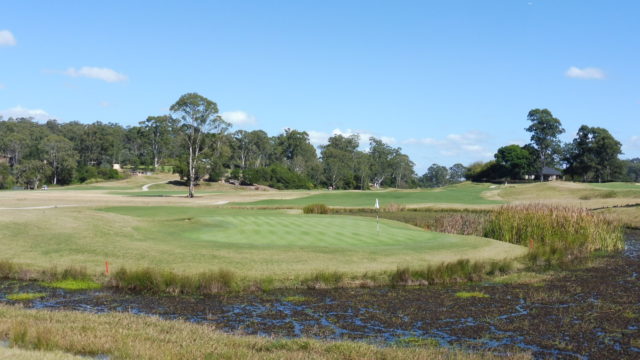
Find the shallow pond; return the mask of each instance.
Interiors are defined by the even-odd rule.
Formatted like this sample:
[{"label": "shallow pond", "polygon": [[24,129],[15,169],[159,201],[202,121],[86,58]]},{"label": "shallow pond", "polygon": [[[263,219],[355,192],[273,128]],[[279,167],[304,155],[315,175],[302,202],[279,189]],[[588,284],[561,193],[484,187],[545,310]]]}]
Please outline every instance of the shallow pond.
[{"label": "shallow pond", "polygon": [[[640,234],[637,230],[628,233],[626,250],[621,254],[607,258],[600,266],[569,271],[566,275],[538,285],[505,285],[490,283],[442,287],[310,290],[289,290],[264,293],[234,294],[199,297],[148,296],[108,290],[86,291],[67,291],[45,288],[35,283],[10,281],[0,281],[0,301],[8,303],[7,294],[22,292],[45,292],[45,297],[27,302],[26,306],[38,309],[65,309],[101,313],[115,311],[158,316],[168,319],[182,319],[198,323],[212,324],[217,328],[228,332],[269,336],[296,337],[302,336],[333,340],[358,340],[384,345],[419,346],[452,346],[475,350],[486,350],[506,355],[514,351],[529,351],[537,358],[597,359],[640,358]],[[488,297],[458,297],[457,292],[480,292]]]}]

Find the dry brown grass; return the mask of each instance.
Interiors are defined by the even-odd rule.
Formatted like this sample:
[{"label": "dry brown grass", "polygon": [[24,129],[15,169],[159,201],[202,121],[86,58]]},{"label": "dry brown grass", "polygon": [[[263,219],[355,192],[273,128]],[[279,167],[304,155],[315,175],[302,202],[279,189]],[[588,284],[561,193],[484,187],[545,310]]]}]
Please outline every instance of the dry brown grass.
[{"label": "dry brown grass", "polygon": [[[439,348],[381,348],[361,343],[347,342],[324,342],[307,339],[295,339],[291,340],[224,334],[210,326],[193,324],[181,321],[166,321],[159,318],[117,313],[99,315],[65,311],[26,310],[0,304],[0,338],[8,339],[17,347],[36,350],[61,351],[74,354],[91,355],[107,354],[111,359],[386,359],[498,359],[495,355],[480,353],[475,354]],[[512,354],[512,359],[530,359],[528,354]]]}]

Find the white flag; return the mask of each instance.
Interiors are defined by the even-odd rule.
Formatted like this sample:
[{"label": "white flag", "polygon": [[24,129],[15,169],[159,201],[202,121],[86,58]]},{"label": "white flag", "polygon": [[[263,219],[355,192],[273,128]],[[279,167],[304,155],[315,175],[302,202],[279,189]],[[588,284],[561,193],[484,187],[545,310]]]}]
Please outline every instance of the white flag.
[{"label": "white flag", "polygon": [[380,208],[378,199],[376,197],[375,208],[378,209]]}]

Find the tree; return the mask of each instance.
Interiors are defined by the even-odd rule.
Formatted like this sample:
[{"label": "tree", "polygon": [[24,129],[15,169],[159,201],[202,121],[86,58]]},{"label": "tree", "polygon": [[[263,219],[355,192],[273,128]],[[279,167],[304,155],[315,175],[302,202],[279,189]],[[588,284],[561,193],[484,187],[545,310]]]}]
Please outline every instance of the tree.
[{"label": "tree", "polygon": [[309,140],[309,136],[307,132],[290,129],[285,129],[284,133],[279,135],[275,140],[276,146],[276,155],[280,161],[287,165],[290,169],[299,174],[309,176],[313,168],[318,162],[316,150]]},{"label": "tree", "polygon": [[395,152],[395,153],[391,159],[392,167],[392,172],[391,176],[394,180],[396,188],[404,188],[408,187],[409,183],[415,179],[414,164],[406,154],[401,153],[401,149],[399,147]]},{"label": "tree", "polygon": [[57,184],[61,175],[66,173],[66,182],[70,182],[73,171],[77,165],[78,157],[77,153],[73,149],[73,145],[70,141],[59,135],[51,135],[44,139],[42,146],[45,158],[51,167],[53,179],[52,183]]},{"label": "tree", "polygon": [[622,172],[623,168],[622,163],[618,157],[621,153],[621,144],[604,128],[582,125],[578,131],[575,139],[564,147],[564,152],[563,159],[567,165],[567,173],[573,176],[582,177],[583,181],[587,181],[590,178],[597,178],[599,182],[609,180]]},{"label": "tree", "polygon": [[426,173],[422,177],[421,182],[427,187],[441,187],[447,185],[448,173],[448,169],[444,166],[437,164],[432,164],[428,169]]},{"label": "tree", "polygon": [[463,165],[460,163],[456,163],[449,168],[448,172],[449,174],[448,181],[452,183],[456,183],[461,182],[465,180],[465,175],[468,169]]},{"label": "tree", "polygon": [[328,144],[321,146],[321,155],[325,179],[332,188],[351,188],[354,186],[349,182],[354,180],[354,175],[356,152],[359,145],[359,135],[352,135],[347,137],[337,134],[328,139]]},{"label": "tree", "polygon": [[216,103],[196,93],[188,93],[183,95],[170,107],[170,111],[179,119],[182,133],[188,147],[189,192],[188,197],[193,199],[195,188],[195,170],[203,144],[202,143],[205,134],[229,125],[218,114],[218,107]]},{"label": "tree", "polygon": [[16,167],[16,173],[18,181],[30,189],[37,189],[41,181],[47,177],[52,169],[44,162],[39,160],[26,160]]},{"label": "tree", "polygon": [[628,164],[627,171],[627,175],[631,181],[638,182],[640,182],[640,158],[634,158],[630,160],[626,160],[627,164]]},{"label": "tree", "polygon": [[153,163],[154,169],[157,169],[167,146],[170,141],[170,136],[176,125],[176,120],[168,115],[164,115],[160,116],[149,116],[145,121],[139,122],[145,131],[146,135],[149,139],[153,156]]},{"label": "tree", "polygon": [[560,151],[560,141],[558,138],[559,135],[565,132],[559,119],[555,118],[548,109],[533,109],[527,114],[527,119],[532,124],[525,130],[531,133],[531,140],[538,153],[539,159],[539,171],[540,181],[543,181],[543,169],[554,164],[557,156]]},{"label": "tree", "polygon": [[391,160],[394,155],[394,149],[390,146],[386,144],[381,140],[371,136],[370,141],[369,158],[370,156],[370,171],[372,178],[374,188],[380,188],[384,180],[391,175],[392,171]]},{"label": "tree", "polygon": [[496,162],[504,168],[505,174],[508,177],[512,179],[520,179],[530,171],[531,156],[526,149],[517,145],[510,145],[499,148],[495,156]]}]

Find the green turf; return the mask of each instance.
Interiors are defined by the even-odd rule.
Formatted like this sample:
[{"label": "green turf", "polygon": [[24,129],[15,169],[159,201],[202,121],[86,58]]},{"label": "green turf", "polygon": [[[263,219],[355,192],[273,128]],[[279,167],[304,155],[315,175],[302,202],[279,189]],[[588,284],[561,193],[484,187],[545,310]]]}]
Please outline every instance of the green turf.
[{"label": "green turf", "polygon": [[191,273],[210,270],[227,269],[249,277],[273,276],[283,278],[320,271],[340,271],[360,274],[369,271],[394,270],[399,266],[420,266],[452,261],[462,258],[479,259],[501,259],[522,254],[524,248],[489,239],[428,232],[399,222],[380,219],[380,232],[376,231],[376,219],[337,215],[314,215],[292,214],[279,210],[240,210],[232,209],[148,206],[144,207],[111,207],[99,211],[75,208],[46,210],[38,217],[15,217],[10,220],[0,220],[0,248],[5,249],[0,257],[37,266],[83,266],[94,272],[104,271],[104,262],[109,261],[113,270],[122,265],[131,269],[147,267]]},{"label": "green turf", "polygon": [[373,207],[375,200],[379,199],[381,207],[392,203],[399,204],[427,204],[431,203],[440,204],[459,204],[480,205],[501,204],[501,201],[489,200],[483,197],[482,193],[492,189],[486,184],[478,184],[466,183],[437,189],[423,190],[399,190],[377,191],[331,191],[299,198],[280,200],[265,200],[247,203],[238,203],[234,205],[277,206],[303,206],[315,203],[321,203],[329,206],[352,207]]},{"label": "green turf", "polygon": [[616,190],[636,190],[640,193],[640,186],[635,183],[621,182],[614,182],[610,183],[594,183],[588,184],[595,188],[599,189]]}]

